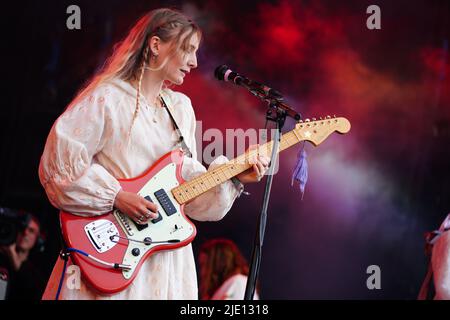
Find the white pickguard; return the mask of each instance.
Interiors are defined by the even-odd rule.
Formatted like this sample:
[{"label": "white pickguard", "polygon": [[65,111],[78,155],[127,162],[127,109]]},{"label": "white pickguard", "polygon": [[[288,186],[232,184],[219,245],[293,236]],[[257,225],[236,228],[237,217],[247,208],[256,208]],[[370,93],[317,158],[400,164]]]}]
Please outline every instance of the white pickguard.
[{"label": "white pickguard", "polygon": [[[179,185],[176,179],[176,165],[172,163],[165,167],[156,175],[146,183],[144,187],[137,193],[143,197],[149,196],[154,203],[158,205],[162,220],[155,224],[150,221],[148,223],[148,227],[140,231],[137,228],[128,216],[121,214],[117,209],[113,212],[120,225],[129,239],[144,241],[145,238],[149,237],[154,241],[165,241],[175,239],[183,241],[190,237],[195,230],[182,215],[179,204],[172,195],[170,190]],[[147,245],[143,243],[138,243],[130,240],[128,247],[122,263],[130,266],[129,270],[123,270],[123,274],[126,279],[130,279],[140,261],[144,256],[147,251],[156,246],[166,244],[153,244]],[[177,211],[168,217],[153,193],[163,188]],[[135,256],[131,251],[136,248],[139,249],[139,255]]]}]

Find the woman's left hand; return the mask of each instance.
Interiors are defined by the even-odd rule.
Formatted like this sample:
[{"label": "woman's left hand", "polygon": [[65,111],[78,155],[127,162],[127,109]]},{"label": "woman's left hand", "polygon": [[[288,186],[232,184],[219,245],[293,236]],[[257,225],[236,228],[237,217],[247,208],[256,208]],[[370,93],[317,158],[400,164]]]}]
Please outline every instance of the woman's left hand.
[{"label": "woman's left hand", "polygon": [[[259,182],[263,177],[267,170],[269,166],[270,158],[266,156],[261,154],[257,154],[248,161],[252,164],[252,167],[243,172],[236,176],[242,183],[250,183]],[[257,149],[260,146],[250,146],[249,150]]]}]

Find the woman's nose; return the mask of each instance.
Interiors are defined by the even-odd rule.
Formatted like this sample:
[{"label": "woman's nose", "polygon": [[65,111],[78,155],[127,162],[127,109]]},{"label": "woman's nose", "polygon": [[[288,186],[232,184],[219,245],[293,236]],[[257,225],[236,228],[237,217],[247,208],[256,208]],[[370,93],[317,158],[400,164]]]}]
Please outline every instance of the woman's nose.
[{"label": "woman's nose", "polygon": [[188,62],[188,66],[192,69],[197,67],[197,59],[195,55],[189,59]]}]

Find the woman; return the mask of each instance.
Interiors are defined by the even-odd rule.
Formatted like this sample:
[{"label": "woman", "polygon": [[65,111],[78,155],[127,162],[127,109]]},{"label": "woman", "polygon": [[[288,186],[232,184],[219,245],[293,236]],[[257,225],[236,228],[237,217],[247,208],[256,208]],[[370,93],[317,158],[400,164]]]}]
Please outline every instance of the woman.
[{"label": "woman", "polygon": [[[163,155],[178,146],[179,139],[167,110],[163,106],[163,101],[170,107],[186,143],[192,154],[192,158],[185,157],[182,172],[183,179],[189,180],[207,170],[196,160],[195,115],[189,98],[183,94],[167,89],[166,84],[181,85],[189,72],[197,66],[197,52],[201,38],[201,32],[197,25],[179,12],[169,9],[159,9],[150,12],[140,19],[110,57],[105,66],[79,94],[55,123],[49,135],[39,168],[40,179],[52,204],[63,210],[82,215],[100,215],[116,208],[126,214],[137,223],[143,224],[157,216],[157,206],[136,194],[122,190],[117,179],[135,177],[141,174]],[[132,284],[123,291],[112,295],[103,295],[90,289],[82,279],[79,286],[62,286],[61,299],[197,299],[197,281],[192,249],[189,245],[178,249],[159,252],[147,259]],[[194,220],[220,220],[228,212],[239,193],[239,188],[232,181],[227,181],[185,205],[185,213]],[[259,181],[267,168],[268,157],[259,157],[252,168],[236,177],[242,183]],[[43,298],[51,298],[56,289],[60,274],[62,261],[58,261],[50,280]],[[227,161],[222,155],[211,164],[212,168]]]},{"label": "woman", "polygon": [[[247,262],[234,242],[227,239],[213,239],[204,243],[201,248],[199,254],[200,276],[200,298],[203,300],[244,300],[246,285],[249,271]],[[258,295],[255,291],[254,299],[259,299]]]}]

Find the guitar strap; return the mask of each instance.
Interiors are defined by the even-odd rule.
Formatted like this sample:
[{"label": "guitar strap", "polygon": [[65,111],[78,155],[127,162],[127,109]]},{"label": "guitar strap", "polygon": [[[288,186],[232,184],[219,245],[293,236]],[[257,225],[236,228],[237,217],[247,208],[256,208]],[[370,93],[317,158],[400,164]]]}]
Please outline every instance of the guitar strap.
[{"label": "guitar strap", "polygon": [[164,108],[166,109],[172,121],[179,136],[179,138],[178,142],[181,146],[182,149],[187,156],[192,158],[192,154],[189,148],[186,143],[181,131],[174,118],[170,109],[166,103],[161,94],[160,97],[160,98]]}]

